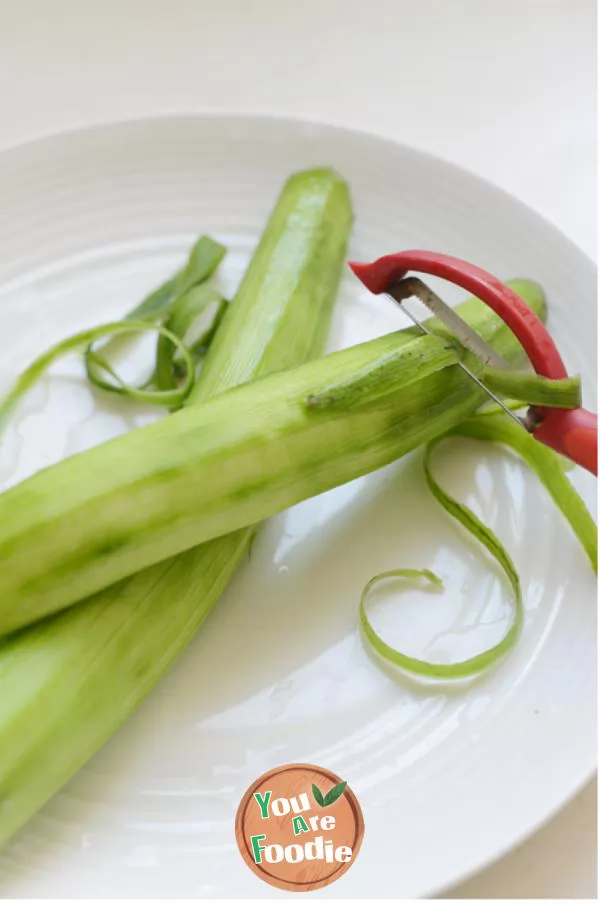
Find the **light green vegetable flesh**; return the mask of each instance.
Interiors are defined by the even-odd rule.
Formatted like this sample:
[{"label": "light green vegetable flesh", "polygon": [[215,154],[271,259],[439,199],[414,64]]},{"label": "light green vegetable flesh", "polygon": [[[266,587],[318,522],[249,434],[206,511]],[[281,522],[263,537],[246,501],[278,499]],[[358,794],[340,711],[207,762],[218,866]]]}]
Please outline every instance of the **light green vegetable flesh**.
[{"label": "light green vegetable flesh", "polygon": [[[8,632],[77,601],[137,571],[200,543],[259,521],[299,501],[374,470],[448,430],[473,413],[486,396],[457,365],[457,346],[443,337],[396,333],[331,355],[290,372],[254,382],[90,450],[43,471],[0,496],[0,555],[6,566],[0,575],[0,632]],[[523,352],[509,329],[481,303],[464,309],[470,323],[508,359],[519,360]],[[239,329],[233,309],[216,336],[213,352],[215,356]],[[204,378],[195,391],[195,399],[205,398],[216,373],[210,354]],[[543,312],[542,290],[525,282],[521,287],[538,313]],[[260,371],[256,358],[240,349],[242,365]],[[254,313],[268,334],[270,318]],[[279,293],[283,288],[271,279],[268,290]],[[234,368],[238,350],[225,365]]]},{"label": "light green vegetable flesh", "polygon": [[[233,575],[256,531],[251,527],[202,546],[138,574],[74,608],[9,637],[0,650],[0,844],[4,843],[98,750],[152,688],[195,633]],[[299,363],[320,353],[328,327],[343,263],[352,216],[347,187],[333,172],[323,169],[299,174],[288,181],[210,352],[190,402],[199,402],[234,385]],[[131,313],[137,319],[168,303],[171,281],[151,297],[152,303]]]}]

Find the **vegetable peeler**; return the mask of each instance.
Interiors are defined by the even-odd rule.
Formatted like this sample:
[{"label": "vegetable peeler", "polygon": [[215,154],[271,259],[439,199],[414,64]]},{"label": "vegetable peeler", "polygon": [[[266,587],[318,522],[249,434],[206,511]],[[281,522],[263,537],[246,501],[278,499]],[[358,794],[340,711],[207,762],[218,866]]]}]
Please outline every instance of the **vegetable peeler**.
[{"label": "vegetable peeler", "polygon": [[[546,327],[515,292],[482,268],[448,255],[422,250],[408,250],[384,256],[371,263],[350,262],[350,267],[363,284],[374,294],[386,294],[400,304],[410,297],[417,297],[456,337],[462,345],[489,365],[496,367],[510,367],[488,343],[474,331],[435,293],[419,277],[407,276],[409,272],[424,273],[445,279],[461,287],[484,302],[506,323],[522,346],[536,373],[550,379],[564,379],[569,375],[558,350]],[[524,417],[518,417],[478,379],[463,362],[459,365],[484,391],[537,440],[597,475],[597,415],[583,408],[563,409],[531,406]],[[403,309],[423,332],[428,333],[428,328],[405,307]]]}]

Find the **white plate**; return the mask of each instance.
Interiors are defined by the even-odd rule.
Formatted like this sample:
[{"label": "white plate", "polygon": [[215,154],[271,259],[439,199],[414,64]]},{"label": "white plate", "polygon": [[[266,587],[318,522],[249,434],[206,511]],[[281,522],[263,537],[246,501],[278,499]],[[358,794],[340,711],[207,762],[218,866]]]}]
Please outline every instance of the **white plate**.
[{"label": "white plate", "polygon": [[[348,779],[364,808],[367,836],[351,872],[320,896],[427,896],[467,875],[529,834],[587,780],[595,768],[595,582],[583,553],[532,475],[503,451],[462,442],[443,456],[438,472],[503,536],[524,580],[527,611],[525,633],[516,651],[497,671],[467,689],[420,688],[388,676],[365,652],[356,629],[359,589],[373,573],[394,566],[432,567],[448,581],[447,597],[405,597],[381,616],[409,650],[433,653],[462,654],[488,644],[501,631],[511,604],[506,588],[424,490],[418,455],[294,509],[269,522],[212,617],[162,684],[111,741],[20,834],[0,858],[0,893],[9,896],[278,896],[252,876],[236,850],[233,832],[234,811],[246,786],[260,773],[282,762],[311,761]],[[409,246],[438,249],[471,259],[502,277],[529,276],[542,282],[549,293],[552,330],[571,368],[583,374],[587,405],[595,405],[595,272],[590,262],[558,232],[509,196],[457,169],[417,152],[370,136],[318,125],[260,118],[209,117],[135,122],[55,137],[5,152],[0,158],[1,235],[0,286],[0,386],[54,340],[80,327],[118,316],[177,265],[195,235],[206,230],[230,246],[222,280],[229,291],[236,285],[285,176],[301,167],[332,163],[349,181],[357,214],[350,255],[363,260]],[[122,416],[116,403],[96,405],[74,362],[62,364],[24,405],[0,448],[0,477],[5,485],[60,457],[128,429],[149,417],[144,413]],[[397,327],[401,316],[392,306],[367,294],[347,272],[340,294],[330,346],[342,347]],[[579,473],[574,479],[592,502],[595,482]]]}]

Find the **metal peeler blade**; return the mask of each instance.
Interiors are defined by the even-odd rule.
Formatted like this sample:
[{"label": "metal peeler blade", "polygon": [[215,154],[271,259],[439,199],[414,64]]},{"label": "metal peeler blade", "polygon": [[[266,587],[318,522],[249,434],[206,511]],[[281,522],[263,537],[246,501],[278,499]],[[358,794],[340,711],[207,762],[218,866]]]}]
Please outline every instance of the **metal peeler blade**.
[{"label": "metal peeler blade", "polygon": [[[406,277],[389,287],[386,294],[399,304],[412,321],[424,334],[431,335],[431,331],[402,303],[412,297],[418,298],[448,329],[457,338],[461,344],[486,364],[497,368],[510,368],[510,364],[503,358],[435,293],[419,277]],[[462,362],[457,362],[463,371],[496,403],[516,422],[526,430],[529,430],[525,420],[513,412],[505,403],[483,384],[481,380]]]}]

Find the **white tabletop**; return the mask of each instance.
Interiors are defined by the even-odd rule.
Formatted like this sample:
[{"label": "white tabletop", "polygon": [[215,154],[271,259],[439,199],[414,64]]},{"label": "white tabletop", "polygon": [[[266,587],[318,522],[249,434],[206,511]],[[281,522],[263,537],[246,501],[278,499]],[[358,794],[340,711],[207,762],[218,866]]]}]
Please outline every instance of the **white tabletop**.
[{"label": "white tabletop", "polygon": [[[279,113],[366,129],[406,142],[452,161],[502,186],[548,218],[590,255],[596,256],[595,215],[596,177],[595,0],[300,0],[60,0],[0,0],[0,147],[43,134],[114,119],[212,109]],[[587,898],[596,896],[596,784],[591,785],[522,846],[448,894],[453,897]]]}]

